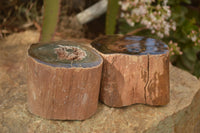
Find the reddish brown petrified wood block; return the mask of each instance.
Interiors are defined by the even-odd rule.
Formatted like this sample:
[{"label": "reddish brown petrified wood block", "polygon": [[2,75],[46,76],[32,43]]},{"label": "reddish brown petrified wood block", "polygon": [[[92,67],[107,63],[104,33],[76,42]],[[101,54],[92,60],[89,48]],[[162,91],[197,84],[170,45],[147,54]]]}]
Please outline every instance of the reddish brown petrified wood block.
[{"label": "reddish brown petrified wood block", "polygon": [[98,103],[99,92],[103,60],[100,55],[90,48],[83,45],[72,42],[62,41],[57,42],[52,42],[45,44],[34,44],[29,48],[28,55],[28,85],[29,89],[28,94],[28,107],[30,112],[32,113],[48,119],[73,120],[83,120],[88,118],[93,115],[96,111]]},{"label": "reddish brown petrified wood block", "polygon": [[100,96],[100,100],[109,106],[114,107],[119,107],[126,106],[137,103],[140,103],[152,105],[166,105],[169,101],[169,55],[168,46],[161,41],[150,38],[141,37],[137,36],[126,36],[112,35],[98,38],[93,41],[91,45],[101,54],[104,60],[102,79],[101,85]]}]

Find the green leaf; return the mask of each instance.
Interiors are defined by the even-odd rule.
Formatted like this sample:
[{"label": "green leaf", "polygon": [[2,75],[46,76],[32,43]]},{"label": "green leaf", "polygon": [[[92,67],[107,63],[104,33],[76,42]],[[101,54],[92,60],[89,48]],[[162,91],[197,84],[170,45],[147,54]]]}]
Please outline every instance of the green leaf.
[{"label": "green leaf", "polygon": [[186,48],[185,48],[183,52],[185,53],[184,56],[185,54],[185,59],[186,57],[189,61],[194,62],[195,62],[196,58],[195,50],[193,48],[189,47],[188,47]]},{"label": "green leaf", "polygon": [[183,2],[187,4],[191,4],[191,0],[182,0]]},{"label": "green leaf", "polygon": [[198,59],[196,63],[195,62],[194,70],[193,74],[199,78],[200,76],[200,61]]}]

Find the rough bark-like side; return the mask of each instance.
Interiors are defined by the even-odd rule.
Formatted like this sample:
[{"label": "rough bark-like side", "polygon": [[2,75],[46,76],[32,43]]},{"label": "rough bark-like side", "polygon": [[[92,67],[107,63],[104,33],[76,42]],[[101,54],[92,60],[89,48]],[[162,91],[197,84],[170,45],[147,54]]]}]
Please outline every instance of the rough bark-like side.
[{"label": "rough bark-like side", "polygon": [[106,104],[107,105],[114,107],[118,107],[127,106],[136,103],[145,103],[145,94],[144,89],[147,81],[148,75],[147,68],[148,70],[148,60],[147,56],[143,55],[139,56],[135,56],[123,54],[102,54],[104,61],[103,71],[100,95],[100,100]]},{"label": "rough bark-like side", "polygon": [[48,119],[58,119],[63,120],[67,119],[72,120],[83,120],[88,118],[96,112],[98,101],[100,82],[101,77],[102,65],[103,63],[97,66],[89,68],[74,68],[54,67],[37,62],[36,60],[29,56],[28,59],[28,89],[29,87],[28,96],[28,107],[30,112]]},{"label": "rough bark-like side", "polygon": [[167,52],[166,54],[152,55],[148,55],[149,59],[149,74],[148,82],[146,88],[146,104],[153,105],[165,105],[169,102],[170,98],[169,93],[170,92],[169,87],[169,55]]},{"label": "rough bark-like side", "polygon": [[104,103],[109,106],[116,107],[120,107],[129,105],[137,103],[140,103],[152,105],[166,105],[169,101],[169,58],[168,53],[164,54],[154,55],[137,55],[115,54],[105,54],[99,53],[103,56],[104,60],[103,73],[100,94],[100,100]]}]

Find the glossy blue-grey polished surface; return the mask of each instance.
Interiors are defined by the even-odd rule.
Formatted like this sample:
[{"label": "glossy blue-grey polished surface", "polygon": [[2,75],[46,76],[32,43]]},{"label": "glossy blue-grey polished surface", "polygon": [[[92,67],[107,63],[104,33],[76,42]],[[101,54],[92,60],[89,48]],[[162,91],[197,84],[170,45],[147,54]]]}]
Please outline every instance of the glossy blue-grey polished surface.
[{"label": "glossy blue-grey polished surface", "polygon": [[[67,41],[54,41],[56,42],[52,42],[41,44],[42,43],[32,44],[30,47],[28,51],[28,55],[32,57],[37,61],[44,64],[56,67],[65,67],[69,68],[74,67],[82,67],[84,68],[91,67],[99,65],[102,61],[103,60],[99,54],[92,49],[84,45],[73,42]],[[72,60],[64,59],[60,59],[55,51],[55,50],[60,47],[64,47],[67,46],[74,47],[80,49],[86,53],[86,55],[83,59],[79,60],[75,60],[71,59]],[[71,52],[70,49],[66,52]]]},{"label": "glossy blue-grey polished surface", "polygon": [[138,36],[129,36],[111,35],[107,35],[109,36],[104,36],[96,39],[90,44],[99,51],[105,54],[123,53],[124,54],[138,55],[157,54],[163,54],[167,52],[168,52],[168,46],[164,43],[162,41],[151,38],[144,37]]}]

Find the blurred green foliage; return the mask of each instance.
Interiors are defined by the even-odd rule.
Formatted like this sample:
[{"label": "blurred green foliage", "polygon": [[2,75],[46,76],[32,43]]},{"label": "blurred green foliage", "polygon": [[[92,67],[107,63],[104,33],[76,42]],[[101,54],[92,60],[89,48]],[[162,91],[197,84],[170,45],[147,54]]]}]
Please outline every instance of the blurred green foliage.
[{"label": "blurred green foliage", "polygon": [[196,1],[186,0],[179,0],[175,1],[173,0],[169,0],[169,4],[171,7],[172,15],[172,19],[174,19],[176,21],[177,25],[177,30],[171,34],[169,38],[165,38],[167,39],[171,39],[177,41],[183,52],[183,54],[181,55],[172,57],[172,63],[177,66],[183,69],[187,70],[191,73],[198,77],[200,77],[200,61],[197,57],[198,50],[199,52],[200,50],[200,44],[199,44],[196,46],[194,46],[194,42],[193,42],[187,37],[191,32],[192,30],[197,31],[198,31],[200,24],[200,11],[199,13],[200,2],[196,3],[191,3]]}]

